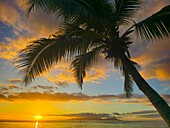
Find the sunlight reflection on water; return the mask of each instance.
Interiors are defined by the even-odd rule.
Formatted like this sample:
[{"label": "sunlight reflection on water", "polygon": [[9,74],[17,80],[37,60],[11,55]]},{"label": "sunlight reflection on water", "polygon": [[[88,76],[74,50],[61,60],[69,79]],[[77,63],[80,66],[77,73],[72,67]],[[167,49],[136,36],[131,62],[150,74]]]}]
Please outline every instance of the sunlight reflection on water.
[{"label": "sunlight reflection on water", "polygon": [[38,120],[35,125],[35,128],[38,128]]},{"label": "sunlight reflection on water", "polygon": [[149,122],[151,123],[143,122],[111,122],[93,121],[65,121],[47,122],[36,121],[32,122],[0,122],[0,128],[168,128],[165,123]]}]

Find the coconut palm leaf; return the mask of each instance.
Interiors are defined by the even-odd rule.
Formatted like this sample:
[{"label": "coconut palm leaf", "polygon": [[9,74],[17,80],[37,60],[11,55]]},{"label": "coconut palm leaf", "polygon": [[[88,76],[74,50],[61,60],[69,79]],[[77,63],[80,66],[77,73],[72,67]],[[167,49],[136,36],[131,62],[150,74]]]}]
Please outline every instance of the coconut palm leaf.
[{"label": "coconut palm leaf", "polygon": [[114,7],[115,12],[114,15],[115,20],[115,24],[120,24],[130,22],[128,21],[132,19],[129,18],[133,17],[137,10],[140,9],[141,3],[142,3],[141,0],[115,0]]},{"label": "coconut palm leaf", "polygon": [[122,64],[120,59],[118,58],[114,58],[114,67],[117,69],[119,69]]},{"label": "coconut palm leaf", "polygon": [[166,103],[148,84],[142,77],[138,72],[135,67],[136,63],[130,60],[130,54],[128,50],[129,46],[132,42],[131,38],[131,34],[134,28],[140,36],[144,39],[153,39],[158,38],[160,39],[164,37],[169,36],[170,32],[170,5],[164,8],[157,13],[144,20],[140,22],[136,23],[128,29],[122,34],[120,27],[124,23],[128,23],[135,14],[136,10],[140,9],[141,1],[143,0],[117,0],[112,4],[112,0],[24,0],[23,5],[27,11],[28,15],[33,9],[41,10],[48,13],[56,13],[64,18],[64,22],[63,35],[57,36],[52,34],[53,38],[46,39],[42,39],[35,41],[20,52],[15,62],[17,67],[18,67],[23,75],[23,82],[26,86],[36,78],[34,77],[40,76],[44,71],[48,71],[52,66],[52,64],[62,60],[63,59],[73,59],[71,66],[72,71],[75,78],[80,87],[82,88],[83,80],[86,74],[85,72],[93,65],[98,63],[101,53],[105,59],[109,59],[113,61],[116,68],[120,68],[125,79],[124,88],[127,97],[131,96],[133,92],[133,88],[132,84],[133,80],[134,80],[139,88],[149,99],[170,127],[170,111],[169,107]]},{"label": "coconut palm leaf", "polygon": [[58,36],[58,38],[50,39],[45,39],[45,38],[38,40],[34,41],[19,53],[19,54],[15,61],[15,64],[17,68],[20,68],[21,72],[22,75],[23,73],[23,83],[26,85],[30,84],[35,78],[39,76],[44,72],[49,70],[54,62],[62,61],[60,60],[64,58],[70,59],[73,56],[77,54],[78,55],[84,53],[84,51],[87,51],[88,47],[91,43],[90,39],[74,38],[66,38],[66,37],[62,35],[63,36]]},{"label": "coconut palm leaf", "polygon": [[[26,9],[25,10],[28,17],[32,10],[36,9],[36,11],[41,11],[46,13],[57,14],[58,16],[57,18],[61,16],[65,18],[63,19],[68,22],[76,22],[80,21],[82,22],[84,20],[79,20],[85,18],[92,22],[92,21],[97,19],[96,15],[94,15],[93,10],[87,1],[88,0],[23,0],[21,6]],[[87,17],[89,18],[86,18]]]},{"label": "coconut palm leaf", "polygon": [[[108,1],[110,0],[92,0],[94,1],[88,0],[81,0],[84,1],[93,9],[90,13],[90,16],[89,14],[85,14],[78,12],[78,16],[77,14],[73,16],[69,19],[66,20],[67,23],[76,25],[80,26],[84,25],[89,28],[92,29],[97,29],[99,32],[99,28],[101,33],[102,32],[106,30],[108,30],[109,33],[111,33],[110,31],[111,29],[109,28],[113,28],[113,24],[112,24],[114,20],[113,16],[112,12],[113,14],[112,4]],[[102,7],[102,11],[101,9]]]},{"label": "coconut palm leaf", "polygon": [[133,94],[133,80],[130,75],[129,73],[128,75],[128,72],[124,65],[122,65],[123,67],[122,68],[122,72],[125,80],[124,81],[124,88],[125,94],[127,98],[131,97]]},{"label": "coconut palm leaf", "polygon": [[86,70],[90,69],[93,65],[98,63],[100,57],[99,52],[100,50],[103,46],[99,47],[98,47],[88,52],[75,57],[71,64],[71,68],[73,72],[75,78],[78,85],[82,88],[83,80],[83,79],[85,76],[85,74]]},{"label": "coconut palm leaf", "polygon": [[60,47],[56,42],[56,40],[52,39],[42,39],[34,41],[33,42],[20,52],[16,60],[15,61],[16,67],[22,69],[20,70],[23,76],[23,81],[25,85],[27,85],[33,81],[35,77],[40,76],[41,73],[50,69],[52,65],[55,60],[60,60],[63,55],[63,52],[60,51],[57,55],[56,50],[56,49],[61,49],[58,47]]},{"label": "coconut palm leaf", "polygon": [[[92,0],[94,1],[88,0],[23,0],[22,5],[25,9],[28,15],[29,15],[32,10],[34,10],[34,7],[37,11],[41,10],[44,12],[49,13],[53,13],[57,12],[59,16],[64,16],[65,21],[68,23],[80,24],[79,25],[86,23],[100,26],[105,26],[105,30],[107,28],[109,31],[111,27],[112,29],[113,27],[113,25],[112,24],[114,19],[113,16],[113,11],[111,2],[108,0]],[[101,9],[102,7],[102,11]]]},{"label": "coconut palm leaf", "polygon": [[88,8],[88,3],[84,2],[86,1],[80,0],[23,0],[21,4],[21,6],[25,8],[28,15],[31,11],[35,9],[38,11],[42,11],[46,13],[54,13],[59,11],[65,15],[66,14],[73,14],[77,12],[77,11],[81,11],[83,14],[83,12],[85,13],[89,12],[90,8]]},{"label": "coconut palm leaf", "polygon": [[162,9],[158,12],[149,17],[144,20],[140,22],[135,24],[135,28],[138,35],[143,39],[147,39],[151,40],[159,38],[157,39],[163,39],[165,37],[169,36],[170,32],[170,5],[168,6],[167,6]]},{"label": "coconut palm leaf", "polygon": [[[76,37],[87,38],[91,39],[90,38],[93,40],[96,40],[97,43],[97,41],[100,42],[107,39],[109,38],[105,35],[109,35],[105,33],[104,35],[103,30],[104,32],[104,28],[101,28],[101,27],[97,29],[93,27],[88,26],[85,24],[80,26],[76,24],[70,24],[66,23],[64,27],[62,29],[67,36]],[[101,31],[102,29],[103,31]]]}]

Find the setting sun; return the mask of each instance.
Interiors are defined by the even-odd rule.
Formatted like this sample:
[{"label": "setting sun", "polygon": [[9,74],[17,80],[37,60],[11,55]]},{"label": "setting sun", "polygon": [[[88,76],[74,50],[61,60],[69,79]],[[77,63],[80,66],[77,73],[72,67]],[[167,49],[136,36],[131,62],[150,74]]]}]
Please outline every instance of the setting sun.
[{"label": "setting sun", "polygon": [[38,115],[37,115],[33,117],[37,120],[43,119],[42,118],[42,116]]}]

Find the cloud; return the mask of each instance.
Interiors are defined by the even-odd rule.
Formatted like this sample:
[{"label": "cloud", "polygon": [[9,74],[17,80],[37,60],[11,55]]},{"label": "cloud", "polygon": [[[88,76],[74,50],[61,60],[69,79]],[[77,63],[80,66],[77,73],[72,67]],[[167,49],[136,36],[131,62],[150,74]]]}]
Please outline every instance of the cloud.
[{"label": "cloud", "polygon": [[105,113],[76,113],[74,114],[64,114],[59,116],[73,117],[72,118],[72,119],[77,120],[104,120],[102,119],[107,120],[119,120],[111,114]]},{"label": "cloud", "polygon": [[151,104],[147,98],[145,98],[147,97],[143,95],[133,94],[134,95],[130,98],[125,98],[125,96],[126,95],[123,94],[119,95],[120,100],[119,98],[116,102],[118,104],[143,104],[150,105]]},{"label": "cloud", "polygon": [[[55,93],[56,89],[58,89],[58,87],[54,86],[50,86],[40,85],[27,87],[23,88],[24,87],[15,85],[15,82],[14,84],[8,83],[6,84],[0,84],[0,92],[1,94],[5,94],[5,96],[9,96],[13,94],[13,93],[15,94],[24,93],[29,90],[32,92],[37,92],[41,93],[39,92],[46,94],[46,93],[53,94]],[[15,81],[16,79],[12,79],[13,82],[13,80]]]},{"label": "cloud", "polygon": [[63,114],[59,115],[57,114],[45,114],[42,116],[55,117],[59,117],[63,116],[64,117],[71,117],[68,119],[79,120],[113,120],[118,121],[122,120],[122,122],[125,117],[127,119],[132,117],[135,118],[137,119],[135,120],[141,120],[139,121],[145,120],[150,121],[148,120],[153,120],[154,117],[154,119],[156,118],[160,119],[160,116],[156,110],[140,110],[142,111],[138,111],[126,113],[122,113],[114,112],[110,114],[111,113],[93,113],[89,112],[83,113],[79,113]]},{"label": "cloud", "polygon": [[[62,19],[58,20],[55,15],[48,15],[41,13],[43,12],[38,13],[34,11],[34,12],[31,13],[30,17],[26,19],[24,15],[24,9],[19,6],[21,2],[15,1],[8,2],[2,1],[1,0],[0,8],[6,11],[0,11],[0,12],[4,12],[0,15],[0,20],[5,23],[5,22],[9,24],[9,25],[13,27],[13,33],[16,37],[14,39],[11,37],[5,37],[6,41],[2,42],[2,44],[0,44],[0,54],[1,58],[5,58],[6,59],[11,60],[16,56],[18,51],[24,48],[28,43],[31,40],[37,39],[41,37],[47,37],[58,30],[58,26],[62,25],[61,24]],[[150,49],[149,47],[146,53],[145,49],[139,53],[141,54],[137,56],[135,56],[135,60],[141,64],[142,68],[141,72],[144,77],[148,79],[156,78],[160,80],[170,80],[169,74],[167,70],[167,66],[165,66],[170,64],[169,59],[170,59],[168,56],[164,57],[164,64],[161,60],[156,63],[158,64],[153,64],[155,59],[152,58],[159,58],[156,56],[161,56],[166,50],[167,52],[167,56],[169,52],[170,51],[168,43],[168,38],[167,40],[167,44],[165,40],[166,45],[158,47],[157,49],[157,46],[150,46]],[[63,67],[63,64],[62,64],[55,68],[58,72],[54,74],[50,75],[49,74],[46,78],[50,81],[60,86],[67,86],[72,83],[75,83],[75,79],[73,78],[72,73],[69,69],[69,65],[65,66],[65,68],[60,68],[59,70],[59,67]],[[85,83],[88,83],[101,84],[101,79],[106,79],[110,76],[109,75],[108,73],[111,69],[109,65],[102,64],[104,65],[99,68],[93,67],[87,74],[85,80],[84,78]],[[149,1],[145,1],[146,5],[145,3],[144,11],[147,11],[148,6],[153,8],[153,13],[157,11],[169,2],[166,0],[164,1],[155,1],[153,2]],[[142,63],[147,60],[148,62],[144,64]],[[142,16],[143,18],[143,14],[147,14],[143,12]],[[148,69],[150,69],[150,72],[148,72]],[[8,14],[13,14],[9,16]],[[156,53],[157,55],[154,54]]]},{"label": "cloud", "polygon": [[149,121],[158,120],[156,121],[160,120],[159,121],[161,120],[161,116],[159,114],[156,110],[140,110],[142,111],[137,111],[126,113],[122,113],[114,112],[111,114],[117,118],[124,120],[139,120],[137,121],[141,120],[140,121],[144,120]]},{"label": "cloud", "polygon": [[16,4],[15,0],[10,0],[10,2],[8,1],[3,1],[1,0],[0,3],[0,20],[4,22],[7,22],[8,24],[15,25],[20,21],[21,21],[21,19],[20,15],[17,10],[16,8]]},{"label": "cloud", "polygon": [[155,110],[141,110],[143,111],[139,111],[128,113],[130,114],[137,115],[146,114],[150,114],[157,113],[157,111]]},{"label": "cloud", "polygon": [[21,79],[19,78],[15,78],[7,80],[11,83],[20,83],[21,81]]},{"label": "cloud", "polygon": [[[26,18],[24,13],[24,9],[19,6],[21,1],[4,2],[1,1],[0,8],[1,6],[4,11],[2,12],[6,12],[6,13],[1,15],[1,17],[0,21],[4,23],[3,27],[7,30],[12,32],[8,35],[4,35],[5,40],[1,41],[0,42],[0,58],[6,59],[11,61],[12,60],[17,56],[18,51],[19,51],[27,46],[30,41],[41,38],[42,37],[47,37],[51,34],[56,33],[54,32],[58,31],[58,27],[62,25],[62,19],[56,19],[56,15],[48,15],[41,12],[38,13],[34,11],[31,14],[29,18]],[[71,71],[69,69],[69,64],[64,64],[62,63],[58,65],[54,69],[59,71],[55,74],[49,75],[46,77],[49,81],[54,83],[61,87],[67,86],[72,83],[75,83],[75,80],[73,76]],[[109,76],[108,75],[105,67],[104,66],[101,68],[97,68],[93,67],[87,74],[85,79],[84,80],[85,82],[90,83],[100,84],[101,83],[100,79],[105,79]],[[12,14],[9,19],[7,13]],[[10,28],[6,27],[10,25]]]},{"label": "cloud", "polygon": [[[141,42],[140,40],[134,40],[134,44],[131,47],[131,52],[134,60],[140,65],[141,65],[141,71],[140,71],[143,77],[147,79],[157,79],[163,81],[165,80],[170,81],[169,73],[167,69],[168,69],[168,65],[170,65],[170,57],[168,56],[170,53],[170,44],[169,42],[170,38],[166,38],[162,40],[154,40],[151,42],[150,43],[147,41],[146,40]],[[163,7],[168,5],[170,4],[169,0],[143,0],[142,10],[137,13],[136,16],[137,16],[136,20],[139,21],[140,21],[148,17],[162,9]]]},{"label": "cloud", "polygon": [[[8,37],[10,36],[4,37],[6,41],[0,42],[0,57],[8,60],[12,60],[16,56],[18,51],[24,48],[28,43],[31,40],[37,39],[41,37],[47,37],[51,34],[57,31],[58,27],[61,24],[57,20],[53,14],[48,16],[40,13],[33,12],[27,20],[24,15],[24,10],[19,7],[19,3],[15,1],[9,1],[11,2],[4,1],[0,1],[0,17],[0,21],[6,24],[6,26],[10,26],[12,32],[15,37]],[[140,47],[139,43],[133,50],[134,55],[134,59],[142,66],[141,74],[147,79],[151,79],[155,78],[159,80],[170,80],[169,73],[167,69],[169,69],[170,61],[169,53],[170,49],[169,39],[167,39],[157,43],[153,43],[142,48]],[[45,76],[48,80],[62,87],[70,85],[71,83],[75,83],[75,79],[72,75],[72,73],[69,69],[69,64],[65,64],[61,63],[56,66],[49,74]],[[109,72],[113,69],[109,65],[101,63],[100,68],[94,66],[87,74],[85,80],[84,78],[85,83],[101,84],[101,80],[107,79],[109,76]],[[105,100],[110,102],[113,99],[117,99],[116,103],[129,104],[137,104],[139,103],[150,104],[146,97],[134,97],[128,100],[123,97],[111,95],[110,96],[106,95],[102,95],[94,97],[96,96],[91,97],[87,96],[82,97],[82,101],[86,99],[90,100],[101,101]],[[151,1],[144,1],[148,2],[145,8],[152,7],[153,11],[149,15],[157,11],[166,4],[167,4],[167,0],[163,1],[154,1],[154,5]],[[43,90],[48,93],[51,97],[48,99],[53,100],[50,93],[55,93],[53,87],[46,87],[40,85],[35,87],[34,86],[35,91],[39,89]],[[2,88],[3,93],[6,94],[13,89],[17,89],[17,86],[11,84],[10,88]],[[22,93],[24,94],[18,94],[21,98],[27,95],[32,95],[28,93],[28,94]],[[41,94],[37,94],[40,98],[46,95],[45,92]],[[71,99],[67,97],[69,95],[66,95],[66,101],[71,101]],[[169,97],[164,98],[169,102]],[[18,100],[13,97],[12,101]],[[81,101],[77,99],[74,97],[77,101]],[[141,48],[140,51],[137,47]],[[144,10],[147,11],[147,9]]]},{"label": "cloud", "polygon": [[[33,12],[30,17],[31,18],[26,18],[24,13],[25,13],[23,9],[20,6],[20,2],[15,0],[10,0],[10,2],[8,1],[0,1],[0,22],[3,29],[1,30],[0,34],[2,33],[4,40],[0,40],[0,58],[3,58],[8,60],[12,60],[16,56],[18,51],[26,47],[26,46],[30,40],[37,39],[44,37],[48,37],[49,35],[54,33],[58,30],[59,22],[57,21],[55,16],[47,15],[42,14],[44,13],[39,13]],[[9,34],[4,34],[4,33],[8,33]],[[10,30],[10,34],[9,32]]]},{"label": "cloud", "polygon": [[61,81],[57,80],[54,82],[59,86],[64,87],[69,85],[69,83],[65,81]]},{"label": "cloud", "polygon": [[81,93],[74,93],[70,94],[66,93],[57,93],[51,94],[46,92],[42,93],[38,92],[22,92],[20,93],[16,93],[9,95],[7,98],[3,99],[0,100],[14,101],[23,100],[33,101],[40,100],[45,101],[43,100],[52,101],[58,101],[62,102],[71,101],[83,101],[98,100],[103,101],[107,100],[110,101],[116,99],[120,99],[123,97],[119,95],[103,95],[91,96]]},{"label": "cloud", "polygon": [[51,117],[49,116],[54,117],[66,117],[68,118],[69,116],[69,119],[74,120],[110,120],[114,121],[112,120],[117,121],[119,120],[114,116],[112,114],[106,113],[95,113],[87,112],[85,113],[79,113],[65,114],[58,115],[56,114],[45,114],[42,116],[46,116]]},{"label": "cloud", "polygon": [[147,115],[141,115],[138,117],[147,118],[158,118],[162,117],[158,114],[149,114]]},{"label": "cloud", "polygon": [[6,87],[0,86],[0,90],[1,92],[6,91],[9,89]]},{"label": "cloud", "polygon": [[15,39],[8,39],[10,40],[9,43],[4,43],[0,45],[0,56],[1,56],[0,58],[3,58],[9,60],[13,60],[16,56],[18,52],[19,51],[27,46],[28,42],[32,39],[31,38],[29,35],[25,36],[27,35],[23,35]]},{"label": "cloud", "polygon": [[[70,93],[72,94],[66,93],[58,93],[54,91],[54,87],[50,86],[49,87],[45,86],[39,86],[41,85],[33,87],[36,89],[34,91],[28,92],[21,91],[20,93],[18,92],[14,92],[6,97],[5,99],[0,99],[0,100],[11,101],[38,101],[36,100],[44,101],[48,101],[67,102],[71,101],[80,102],[88,101],[110,103],[126,104],[138,104],[151,105],[151,104],[145,96],[141,95],[135,95],[131,98],[130,99],[126,99],[124,95],[88,95],[81,93]],[[169,103],[170,103],[170,95],[162,95],[163,98]],[[2,95],[4,90],[5,92],[9,91],[10,93],[9,88],[3,87],[2,87],[1,88]],[[44,90],[41,92],[36,92],[40,89],[40,88]],[[37,89],[38,87],[38,90]]]},{"label": "cloud", "polygon": [[[65,62],[61,62],[59,63],[53,67],[49,74],[45,74],[44,77],[47,78],[48,81],[56,84],[60,86],[67,86],[71,84],[72,83],[76,83],[75,79],[73,75],[73,73],[70,69],[70,62],[66,63]],[[86,73],[86,77],[84,79],[84,83],[86,84],[88,83],[101,84],[101,80],[107,79],[109,77],[109,73],[112,72],[113,74],[112,69],[114,67],[110,66],[110,64],[103,61],[102,63],[102,60],[100,64],[93,67],[88,71]]]},{"label": "cloud", "polygon": [[[63,72],[59,72],[56,74],[47,76],[48,81],[55,83],[60,86],[64,86],[68,85],[72,83],[76,83],[75,78],[74,78],[72,73],[69,69],[65,69],[65,71]],[[85,84],[86,82],[89,83],[89,82],[92,83],[99,84],[101,83],[97,80],[102,79],[106,79],[107,73],[106,71],[105,73],[105,70],[94,68],[93,68],[88,72],[86,73],[86,77],[84,79]],[[56,70],[58,69],[54,69],[52,70]]]},{"label": "cloud", "polygon": [[6,97],[2,94],[0,94],[0,99],[6,99]]},{"label": "cloud", "polygon": [[19,87],[13,84],[7,84],[5,85],[9,87],[9,90],[14,89],[19,89]]},{"label": "cloud", "polygon": [[43,89],[45,92],[47,90],[58,89],[57,87],[53,86],[46,86],[42,85],[39,85],[31,87],[33,89]]},{"label": "cloud", "polygon": [[135,16],[136,21],[140,21],[152,15],[156,12],[157,12],[165,6],[170,4],[169,0],[142,0],[143,3],[141,7],[141,10],[136,13],[136,18]]},{"label": "cloud", "polygon": [[[150,106],[152,106],[151,102],[149,100],[146,96],[142,95],[134,95],[133,97],[129,99],[123,98],[120,99],[122,100],[117,100],[116,103],[121,104],[144,104]],[[160,96],[169,104],[170,104],[170,95],[168,94],[161,94]]]},{"label": "cloud", "polygon": [[17,86],[13,84],[1,84],[0,87],[0,94],[4,94],[2,95],[7,96],[11,94],[16,91],[20,91],[18,90],[22,89]]},{"label": "cloud", "polygon": [[[133,51],[135,56],[134,59],[137,62],[141,65],[141,71],[140,71],[143,77],[147,79],[157,79],[163,81],[168,80],[166,81],[170,81],[169,72],[167,69],[169,68],[170,62],[170,56],[169,58],[170,50],[170,46],[169,42],[170,38],[164,40],[155,42],[143,47],[140,47],[141,44],[139,44],[140,50],[140,52],[136,54],[136,52],[139,50],[134,51]],[[133,49],[135,50],[135,48]]]}]

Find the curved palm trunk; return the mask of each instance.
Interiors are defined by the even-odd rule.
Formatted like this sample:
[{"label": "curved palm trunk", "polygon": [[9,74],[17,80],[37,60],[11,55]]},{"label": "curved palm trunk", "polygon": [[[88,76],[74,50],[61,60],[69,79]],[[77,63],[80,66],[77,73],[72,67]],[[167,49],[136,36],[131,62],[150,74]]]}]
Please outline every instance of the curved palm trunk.
[{"label": "curved palm trunk", "polygon": [[125,67],[128,71],[128,72],[131,76],[137,85],[140,90],[145,94],[152,104],[157,110],[164,120],[165,120],[169,127],[170,127],[170,108],[163,98],[151,87],[150,86],[143,78],[139,73],[132,63],[131,62],[124,53],[123,55],[122,53],[121,58],[122,62],[125,66]]}]

